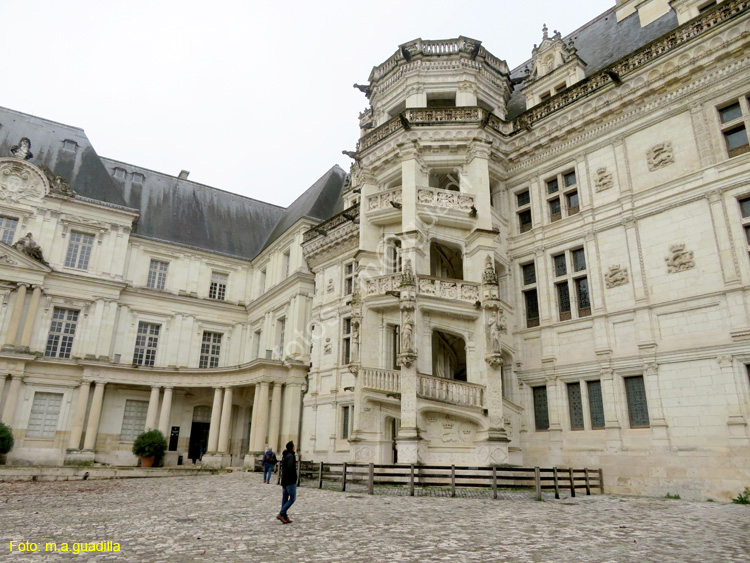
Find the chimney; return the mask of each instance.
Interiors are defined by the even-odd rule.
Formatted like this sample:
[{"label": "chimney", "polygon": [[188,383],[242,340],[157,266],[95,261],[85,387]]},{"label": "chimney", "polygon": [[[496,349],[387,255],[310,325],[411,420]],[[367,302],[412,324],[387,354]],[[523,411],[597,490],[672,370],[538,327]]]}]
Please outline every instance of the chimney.
[{"label": "chimney", "polygon": [[181,170],[181,171],[178,176],[179,179],[183,180],[187,179],[190,173],[189,171],[185,170]]}]

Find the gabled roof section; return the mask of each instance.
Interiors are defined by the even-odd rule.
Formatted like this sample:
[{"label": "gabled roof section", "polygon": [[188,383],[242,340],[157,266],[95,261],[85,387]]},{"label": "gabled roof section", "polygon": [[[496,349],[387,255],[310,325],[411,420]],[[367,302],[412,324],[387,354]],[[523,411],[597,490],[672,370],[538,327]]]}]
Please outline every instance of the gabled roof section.
[{"label": "gabled roof section", "polygon": [[[673,10],[646,26],[642,28],[637,11],[618,23],[615,12],[616,7],[612,8],[562,39],[566,44],[572,39],[577,50],[577,55],[586,63],[585,76],[588,77],[609,65],[674,29],[678,26],[677,16]],[[515,118],[526,110],[524,96],[522,92],[523,83],[515,87],[508,105],[508,120]],[[511,71],[511,78],[523,78],[524,68],[531,65],[531,58]]]},{"label": "gabled roof section", "polygon": [[[126,205],[140,210],[141,215],[133,231],[135,235],[170,243],[174,243],[249,260],[253,258],[261,251],[268,232],[272,230],[284,213],[284,208],[184,179],[103,157],[102,161],[121,193]],[[115,168],[121,171],[115,176]]]},{"label": "gabled roof section", "polygon": [[344,188],[347,173],[336,164],[320,178],[288,207],[279,221],[264,243],[263,248],[267,247],[302,218],[308,218],[318,221],[324,221],[343,210],[343,202],[341,195]]},{"label": "gabled roof section", "polygon": [[12,110],[0,107],[0,156],[11,156],[11,147],[17,144],[23,136],[29,138],[33,155],[29,162],[48,167],[53,173],[66,179],[77,193],[82,196],[118,205],[125,205],[120,188],[115,185],[83,130],[79,128],[54,122]]}]

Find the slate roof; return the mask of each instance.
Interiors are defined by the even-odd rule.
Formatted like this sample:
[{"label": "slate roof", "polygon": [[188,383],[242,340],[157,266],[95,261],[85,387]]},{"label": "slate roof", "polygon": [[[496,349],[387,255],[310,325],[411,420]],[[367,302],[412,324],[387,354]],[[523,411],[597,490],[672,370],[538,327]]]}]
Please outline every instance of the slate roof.
[{"label": "slate roof", "polygon": [[[140,214],[133,231],[135,235],[170,243],[174,243],[249,260],[253,258],[303,216],[322,221],[337,213],[342,205],[340,197],[346,174],[338,165],[330,169],[287,209],[184,179],[99,156],[82,129],[58,123],[0,107],[0,156],[10,156],[10,150],[23,136],[31,140],[32,163],[45,166],[69,181],[78,195],[85,198],[138,210]],[[122,180],[113,177],[115,167],[126,171]],[[133,173],[142,175],[142,182],[133,182]]]},{"label": "slate roof", "polygon": [[[616,7],[613,7],[599,16],[563,38],[566,43],[572,38],[578,51],[578,56],[586,63],[585,72],[587,77],[593,74],[676,28],[678,24],[676,13],[672,10],[642,29],[637,11],[618,23],[615,14]],[[526,110],[524,96],[521,91],[524,84],[517,84],[507,107],[508,113],[507,120],[513,119]],[[531,58],[510,72],[512,78],[522,77],[526,66],[531,67]]]}]

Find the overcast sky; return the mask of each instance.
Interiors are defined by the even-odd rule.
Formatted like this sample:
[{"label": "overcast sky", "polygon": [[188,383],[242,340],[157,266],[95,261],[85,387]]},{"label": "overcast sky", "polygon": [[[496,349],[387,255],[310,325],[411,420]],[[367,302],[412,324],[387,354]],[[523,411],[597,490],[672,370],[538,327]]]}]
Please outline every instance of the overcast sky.
[{"label": "overcast sky", "polygon": [[415,38],[442,39],[463,35],[480,40],[488,50],[514,68],[529,59],[533,45],[540,42],[543,23],[567,35],[614,5],[615,0],[578,0],[574,3],[548,0],[442,1],[265,1],[122,1],[38,0],[31,2],[0,1],[0,49],[6,61],[0,82],[0,106],[83,128],[100,155],[175,175],[182,169],[190,170],[190,179],[285,207],[335,163],[348,170],[351,161],[340,152],[354,149],[358,133],[358,113],[366,107],[366,97],[351,84],[367,82],[371,68],[387,59],[400,44]]}]

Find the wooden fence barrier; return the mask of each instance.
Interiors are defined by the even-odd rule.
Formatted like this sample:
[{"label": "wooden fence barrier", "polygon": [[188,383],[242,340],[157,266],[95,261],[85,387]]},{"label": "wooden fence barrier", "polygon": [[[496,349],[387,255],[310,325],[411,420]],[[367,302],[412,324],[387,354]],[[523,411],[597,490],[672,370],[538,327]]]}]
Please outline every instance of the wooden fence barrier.
[{"label": "wooden fence barrier", "polygon": [[498,498],[498,489],[533,488],[536,498],[541,500],[543,491],[550,490],[554,492],[554,498],[559,499],[561,489],[567,488],[573,498],[577,491],[583,491],[590,496],[592,489],[598,489],[600,493],[604,492],[602,470],[585,468],[558,468],[491,466],[478,467],[462,466],[400,465],[353,463],[349,462],[336,463],[301,461],[298,467],[298,474],[300,482],[304,479],[316,482],[318,488],[322,488],[325,481],[340,483],[340,491],[346,491],[347,484],[361,484],[366,486],[368,494],[374,494],[375,485],[395,485],[408,487],[410,496],[414,496],[416,487],[449,487],[451,497],[456,497],[456,488],[490,488],[494,499]]}]

